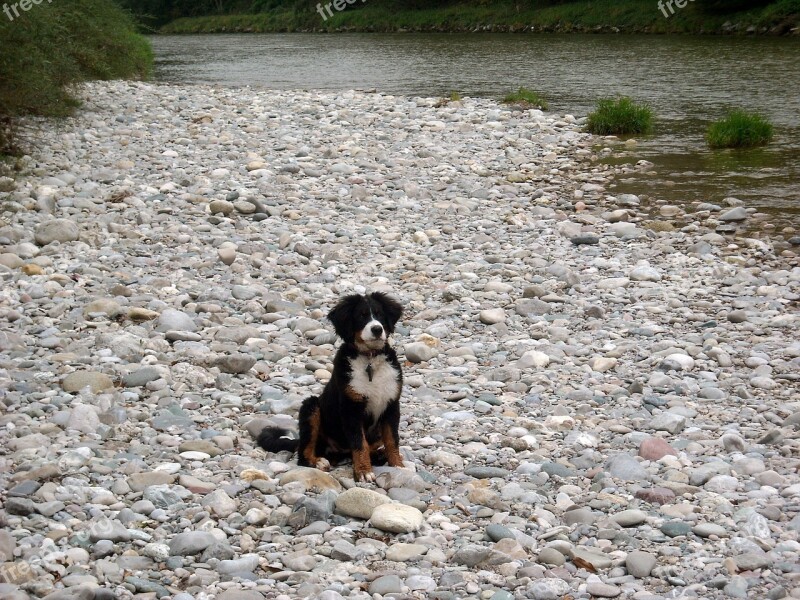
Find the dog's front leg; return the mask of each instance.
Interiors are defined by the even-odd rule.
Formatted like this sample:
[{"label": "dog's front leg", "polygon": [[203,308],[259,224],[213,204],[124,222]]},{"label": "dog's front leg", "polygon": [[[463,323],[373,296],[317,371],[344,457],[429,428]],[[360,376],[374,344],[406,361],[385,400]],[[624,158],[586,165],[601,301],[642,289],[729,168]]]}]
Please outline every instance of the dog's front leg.
[{"label": "dog's front leg", "polygon": [[399,402],[394,402],[388,407],[381,423],[381,436],[385,451],[388,464],[393,467],[403,467],[404,465],[399,449],[399,425],[400,417]]},{"label": "dog's front leg", "polygon": [[352,454],[354,474],[354,480],[358,483],[375,483],[376,477],[372,469],[369,446],[362,428],[359,428],[358,435],[353,435],[350,441]]}]

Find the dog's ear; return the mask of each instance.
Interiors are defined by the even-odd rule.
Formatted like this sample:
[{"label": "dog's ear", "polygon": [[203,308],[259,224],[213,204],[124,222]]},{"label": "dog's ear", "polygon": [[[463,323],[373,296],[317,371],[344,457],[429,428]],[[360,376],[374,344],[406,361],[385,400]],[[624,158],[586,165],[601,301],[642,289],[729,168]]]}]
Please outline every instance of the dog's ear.
[{"label": "dog's ear", "polygon": [[352,342],[355,336],[355,332],[353,326],[353,314],[358,303],[362,301],[362,297],[356,293],[342,298],[339,302],[328,314],[328,320],[333,324],[336,334],[342,339],[347,342]]},{"label": "dog's ear", "polygon": [[391,329],[390,333],[392,333],[396,324],[402,315],[403,309],[399,302],[382,292],[375,292],[371,294],[371,298],[380,304],[387,319],[391,325]]}]

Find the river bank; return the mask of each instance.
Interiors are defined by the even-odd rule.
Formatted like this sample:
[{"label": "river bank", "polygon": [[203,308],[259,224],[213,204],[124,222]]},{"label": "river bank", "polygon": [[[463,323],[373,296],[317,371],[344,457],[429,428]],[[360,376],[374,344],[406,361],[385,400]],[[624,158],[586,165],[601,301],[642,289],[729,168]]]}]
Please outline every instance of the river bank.
[{"label": "river bank", "polygon": [[601,1],[572,3],[536,9],[520,8],[513,2],[496,2],[483,6],[457,4],[444,8],[420,10],[395,10],[385,7],[360,6],[357,10],[325,11],[323,2],[319,13],[312,8],[302,11],[208,16],[177,19],[161,28],[162,33],[190,34],[195,33],[340,32],[497,32],[618,33],[765,35],[796,35],[800,33],[800,4],[795,0],[786,0],[770,6],[724,15],[702,13],[691,3],[682,9],[662,7],[656,1],[646,8],[639,0]]},{"label": "river bank", "polygon": [[[130,599],[147,594],[175,600],[410,597],[442,600],[627,596],[660,600],[677,596],[782,598],[799,596],[800,510],[797,307],[800,270],[796,253],[730,226],[765,218],[729,199],[715,207],[660,205],[656,216],[634,195],[612,193],[612,168],[597,161],[596,139],[581,132],[581,117],[515,110],[481,98],[454,102],[357,92],[290,91],[112,82],[84,86],[82,113],[55,128],[45,123],[22,178],[0,181],[6,191],[0,215],[0,417],[2,522],[0,529],[2,591],[23,600],[71,587],[58,598]],[[406,308],[395,338],[405,369],[401,442],[408,469],[381,468],[377,486],[354,488],[348,464],[326,473],[298,468],[289,455],[264,455],[251,436],[267,423],[291,423],[301,400],[328,380],[335,345],[324,316],[342,294],[366,289],[390,291]]]}]

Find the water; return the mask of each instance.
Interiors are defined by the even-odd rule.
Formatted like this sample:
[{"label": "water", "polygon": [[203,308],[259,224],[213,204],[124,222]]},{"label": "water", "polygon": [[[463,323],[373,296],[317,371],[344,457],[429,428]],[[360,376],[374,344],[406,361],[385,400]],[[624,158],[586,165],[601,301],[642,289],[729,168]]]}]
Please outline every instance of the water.
[{"label": "water", "polygon": [[[500,97],[521,85],[539,91],[548,99],[551,111],[586,116],[600,97],[628,95],[651,106],[657,118],[655,135],[642,139],[633,151],[615,153],[614,162],[634,162],[642,158],[655,163],[654,174],[637,174],[617,179],[615,191],[645,194],[656,200],[685,205],[699,201],[719,202],[732,195],[771,215],[770,221],[780,228],[788,225],[800,227],[800,38],[626,35],[392,34],[233,34],[229,35],[153,36],[157,80],[188,83],[200,82],[234,86],[247,85],[281,89],[375,89],[385,93],[418,96],[448,96],[453,90],[468,96]],[[769,147],[753,150],[711,151],[704,144],[704,132],[709,122],[720,117],[732,106],[761,112],[776,125],[776,138]]]}]

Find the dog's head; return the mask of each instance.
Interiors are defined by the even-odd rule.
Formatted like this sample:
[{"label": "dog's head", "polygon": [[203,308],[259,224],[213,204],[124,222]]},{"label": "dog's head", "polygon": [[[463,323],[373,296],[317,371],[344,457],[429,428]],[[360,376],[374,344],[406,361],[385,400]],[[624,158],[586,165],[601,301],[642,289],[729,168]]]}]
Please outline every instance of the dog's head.
[{"label": "dog's head", "polygon": [[354,294],[344,297],[329,313],[328,318],[333,325],[337,335],[347,343],[355,344],[361,351],[380,350],[384,346],[389,336],[394,332],[395,326],[402,314],[402,306],[395,300],[380,291],[365,295]]}]

